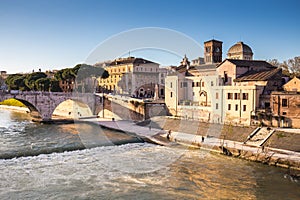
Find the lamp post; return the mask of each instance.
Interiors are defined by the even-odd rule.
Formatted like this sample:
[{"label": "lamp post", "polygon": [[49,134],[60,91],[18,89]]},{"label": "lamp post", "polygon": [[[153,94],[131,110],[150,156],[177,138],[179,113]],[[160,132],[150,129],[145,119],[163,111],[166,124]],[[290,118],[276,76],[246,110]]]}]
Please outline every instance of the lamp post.
[{"label": "lamp post", "polygon": [[72,81],[71,84],[71,92],[73,92],[74,88],[74,81]]},{"label": "lamp post", "polygon": [[104,93],[105,85],[103,85],[102,92],[102,118],[104,118],[104,104],[105,106],[104,101]]}]

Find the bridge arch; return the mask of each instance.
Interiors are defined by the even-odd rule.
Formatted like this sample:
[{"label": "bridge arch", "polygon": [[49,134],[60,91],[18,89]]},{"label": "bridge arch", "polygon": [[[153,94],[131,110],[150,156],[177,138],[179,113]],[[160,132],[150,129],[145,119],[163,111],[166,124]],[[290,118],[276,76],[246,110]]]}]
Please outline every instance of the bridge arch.
[{"label": "bridge arch", "polygon": [[15,99],[19,101],[23,104],[28,108],[30,112],[30,116],[35,119],[41,119],[42,117],[40,113],[40,112],[36,106],[34,106],[33,102],[28,101],[23,99],[15,98],[9,98],[11,99]]},{"label": "bridge arch", "polygon": [[99,112],[101,105],[100,101],[100,97],[93,94],[94,93],[74,94],[70,93],[50,92],[30,91],[26,92],[18,91],[14,94],[8,93],[0,93],[0,101],[12,98],[17,100],[21,102],[30,109],[30,114],[34,121],[51,121],[53,112],[54,112],[58,105],[67,100],[71,100],[75,101],[81,105],[86,104],[91,111],[91,115]]},{"label": "bridge arch", "polygon": [[69,98],[71,99],[67,99],[59,103],[58,104],[54,109],[52,113],[52,118],[61,117],[76,119],[81,117],[85,117],[93,115],[91,108],[90,109],[89,105],[82,101],[76,100]]}]

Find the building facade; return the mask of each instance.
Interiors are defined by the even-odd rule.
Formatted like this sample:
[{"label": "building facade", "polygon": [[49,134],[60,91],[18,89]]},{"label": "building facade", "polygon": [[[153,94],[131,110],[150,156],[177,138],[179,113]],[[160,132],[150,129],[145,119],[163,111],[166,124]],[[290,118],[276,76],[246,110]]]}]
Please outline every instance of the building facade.
[{"label": "building facade", "polygon": [[273,122],[271,122],[273,126],[283,127],[287,127],[300,128],[300,90],[299,92],[300,84],[300,80],[296,77],[292,79],[284,85],[283,86],[284,91],[275,91],[271,93],[270,102],[271,100],[272,121]]},{"label": "building facade", "polygon": [[99,79],[99,86],[109,91],[120,94],[129,95],[134,97],[145,98],[151,98],[155,96],[155,88],[158,88],[159,93],[159,97],[163,98],[164,94],[164,81],[161,80],[166,76],[166,71],[159,68],[159,64],[145,59],[132,57],[126,58],[120,58],[113,61],[108,65],[103,68],[109,72],[109,77],[106,79]]}]

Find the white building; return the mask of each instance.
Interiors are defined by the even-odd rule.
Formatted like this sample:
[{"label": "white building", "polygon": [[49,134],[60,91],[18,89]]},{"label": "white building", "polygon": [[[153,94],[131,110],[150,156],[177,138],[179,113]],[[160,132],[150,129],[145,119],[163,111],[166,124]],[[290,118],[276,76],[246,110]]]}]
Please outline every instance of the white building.
[{"label": "white building", "polygon": [[[241,124],[250,125],[252,116],[256,115],[259,110],[270,108],[270,95],[271,91],[278,90],[281,86],[281,79],[282,75],[281,70],[264,61],[251,60],[252,57],[246,60],[234,59],[227,59],[220,63],[211,63],[214,60],[220,60],[218,54],[216,58],[207,58],[215,55],[209,54],[207,50],[215,49],[214,44],[215,43],[220,47],[221,42],[212,42],[205,44],[206,53],[206,60],[211,64],[204,64],[197,66],[190,66],[188,59],[184,57],[181,65],[176,68],[174,73],[170,74],[166,77],[166,86],[165,101],[170,113],[174,115],[186,118],[191,118],[209,122]],[[214,45],[209,49],[209,44],[210,44]],[[237,50],[236,44],[233,49]]]}]

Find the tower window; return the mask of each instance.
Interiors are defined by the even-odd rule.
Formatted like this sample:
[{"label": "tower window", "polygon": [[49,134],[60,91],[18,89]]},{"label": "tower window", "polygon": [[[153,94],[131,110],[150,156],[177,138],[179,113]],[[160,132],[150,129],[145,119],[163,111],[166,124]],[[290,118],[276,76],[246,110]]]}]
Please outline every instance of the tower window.
[{"label": "tower window", "polygon": [[288,107],[288,103],[287,99],[282,99],[282,107]]}]

